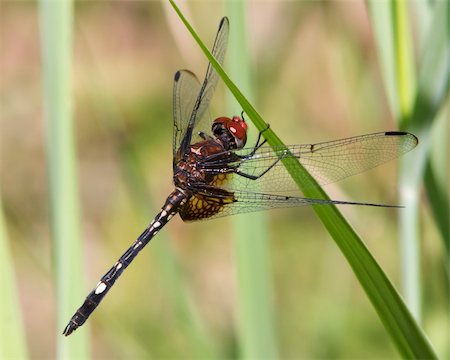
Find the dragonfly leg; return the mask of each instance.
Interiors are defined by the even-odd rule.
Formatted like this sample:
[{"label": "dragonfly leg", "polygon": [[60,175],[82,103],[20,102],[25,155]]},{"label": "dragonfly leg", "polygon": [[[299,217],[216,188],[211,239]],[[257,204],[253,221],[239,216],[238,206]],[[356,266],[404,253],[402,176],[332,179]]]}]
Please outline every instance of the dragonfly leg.
[{"label": "dragonfly leg", "polygon": [[265,131],[266,132],[270,127],[270,124],[267,124],[266,128],[259,132],[257,140],[251,155],[249,156],[253,156],[256,151],[264,144],[267,142],[267,139],[264,139],[260,144],[261,137]]},{"label": "dragonfly leg", "polygon": [[[265,138],[260,144],[261,138],[261,137],[265,131],[266,132],[270,127],[270,124],[267,124],[267,125],[263,130],[259,132],[257,140],[255,145],[252,151],[249,155],[244,156],[243,158],[252,157],[256,152],[259,148],[267,142],[267,141]],[[245,122],[244,115],[244,111],[242,111],[241,113],[241,117]]]},{"label": "dragonfly leg", "polygon": [[213,138],[204,132],[203,131],[199,131],[198,134],[203,140],[209,140],[213,139]]},{"label": "dragonfly leg", "polygon": [[282,159],[287,155],[283,154],[283,156],[274,161],[269,167],[259,174],[257,175],[253,175],[243,172],[238,168],[234,169],[234,171],[233,172],[241,176],[252,180],[256,180],[260,178],[266,174],[268,172]]},{"label": "dragonfly leg", "polygon": [[288,153],[283,153],[279,158],[274,161],[271,165],[259,174],[258,175],[254,175],[246,173],[240,170],[239,167],[235,166],[231,166],[227,168],[221,168],[203,169],[203,172],[206,173],[215,175],[219,174],[223,174],[234,173],[238,175],[252,180],[256,180],[262,177],[263,176],[273,168],[277,163],[288,155]]}]

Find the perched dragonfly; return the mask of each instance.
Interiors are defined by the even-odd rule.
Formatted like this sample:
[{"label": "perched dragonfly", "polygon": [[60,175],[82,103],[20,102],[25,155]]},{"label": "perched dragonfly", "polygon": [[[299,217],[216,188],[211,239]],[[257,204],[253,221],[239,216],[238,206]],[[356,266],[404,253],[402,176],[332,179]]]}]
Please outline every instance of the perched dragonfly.
[{"label": "perched dragonfly", "polygon": [[[411,150],[418,144],[418,140],[413,134],[398,131],[382,132],[315,144],[294,145],[281,148],[266,147],[261,131],[254,146],[245,149],[248,128],[242,116],[220,117],[214,120],[209,131],[207,109],[218,81],[218,74],[209,63],[202,85],[193,73],[187,70],[181,70],[175,73],[173,96],[173,178],[175,189],[168,197],[160,212],[131,246],[102,278],[70,320],[63,333],[69,335],[86,321],[122,273],[145,246],[177,212],[184,221],[208,219],[239,213],[275,208],[322,204],[348,204],[390,207],[386,205],[306,198],[298,196],[298,189],[281,160],[291,157],[299,161],[314,177],[320,186],[331,183],[362,172],[391,160]],[[212,51],[218,63],[223,63],[228,40],[229,23],[227,18],[222,18]]]}]

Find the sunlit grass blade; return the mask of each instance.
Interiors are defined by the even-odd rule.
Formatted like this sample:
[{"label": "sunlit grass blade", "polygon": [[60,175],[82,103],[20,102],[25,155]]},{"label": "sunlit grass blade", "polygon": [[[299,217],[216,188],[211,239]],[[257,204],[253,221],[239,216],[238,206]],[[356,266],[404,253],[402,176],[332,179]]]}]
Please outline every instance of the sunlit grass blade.
[{"label": "sunlit grass blade", "polygon": [[[69,0],[54,1],[50,0],[40,0],[40,23],[43,75],[43,83],[44,113],[46,125],[46,148],[47,152],[51,230],[53,242],[53,257],[56,294],[57,320],[55,338],[59,358],[87,358],[87,332],[82,330],[69,339],[62,336],[63,329],[77,307],[84,294],[82,282],[80,238],[80,218],[77,165],[75,149],[75,137],[72,116],[72,32],[73,2]],[[51,324],[42,324],[43,328]]]},{"label": "sunlit grass blade", "polygon": [[[406,208],[399,212],[399,225],[402,272],[402,280],[405,298],[410,310],[418,322],[421,322],[422,304],[420,273],[420,249],[419,220],[420,190],[421,177],[420,170],[422,166],[416,161],[415,166],[411,166],[413,158],[421,154],[420,158],[424,163],[426,151],[420,147],[414,154],[408,154],[400,160],[400,173],[398,184],[400,197],[399,202],[405,204]],[[415,67],[414,55],[412,45],[412,34],[409,21],[408,2],[395,0],[391,4],[393,24],[394,46],[395,80],[397,87],[398,110],[397,121],[400,127],[406,128],[410,118],[416,88]],[[420,141],[424,139],[419,137]]]},{"label": "sunlit grass blade", "polygon": [[[411,73],[411,49],[408,29],[407,4],[398,1],[386,2],[369,1],[369,8],[381,65],[385,86],[392,112],[399,123],[408,121],[411,108],[412,94],[407,90],[408,78]],[[416,319],[420,320],[421,314],[419,244],[418,225],[418,192],[420,181],[420,176],[412,176],[411,171],[421,168],[417,166],[409,166],[411,158],[406,156],[402,163],[399,180],[400,203],[405,204],[408,208],[400,210],[400,238],[402,278],[402,288],[406,302]],[[410,194],[408,201],[403,197],[406,193]]]},{"label": "sunlit grass blade", "polygon": [[[395,289],[356,233],[335,206],[313,206],[314,210],[347,259],[384,325],[397,347],[401,355],[406,358],[436,358],[434,351],[420,328],[415,321]],[[231,80],[214,58],[177,7],[175,3],[171,0],[171,4],[206,56],[248,116],[259,130],[263,130],[266,126],[265,122],[239,89]],[[326,193],[319,187],[315,181],[301,166],[299,162],[289,157],[283,163],[306,197],[321,199],[328,199]],[[271,146],[285,146],[271,129],[263,133]],[[301,174],[302,180],[306,179],[303,183],[296,174]]]},{"label": "sunlit grass blade", "polygon": [[[382,71],[385,87],[392,113],[400,126],[409,123],[415,91],[414,58],[411,43],[408,13],[408,3],[403,1],[380,2],[375,0],[370,0],[368,4]],[[421,145],[412,154],[408,154],[400,160],[399,193],[399,202],[407,207],[399,212],[400,254],[402,289],[406,302],[417,320],[420,321],[421,315],[420,257],[419,234],[418,222],[419,192],[421,180],[421,166],[416,159],[421,159],[424,164],[426,153],[421,135],[417,134]]]},{"label": "sunlit grass blade", "polygon": [[399,104],[400,116],[400,127],[405,127],[405,123],[409,120],[409,116],[411,111],[416,89],[415,64],[414,57],[414,50],[412,46],[412,35],[411,26],[409,22],[409,12],[408,3],[404,1],[394,1],[391,3],[393,16],[395,45],[394,57],[396,66],[395,70]]},{"label": "sunlit grass blade", "polygon": [[[267,221],[267,213],[260,212],[253,214],[244,214],[231,218],[234,225],[234,248],[237,276],[238,291],[237,295],[238,303],[238,338],[241,357],[245,359],[277,358],[277,353],[273,325],[273,311],[270,301],[272,297],[271,286]],[[246,0],[228,2],[229,15],[233,22],[230,31],[229,48],[227,54],[227,62],[230,75],[237,79],[240,88],[247,94],[253,94],[250,77],[251,71],[249,48],[246,26]],[[228,91],[228,116],[240,113],[240,106]],[[247,139],[247,144],[252,144],[256,139],[256,135]]]},{"label": "sunlit grass blade", "polygon": [[20,304],[18,299],[14,273],[14,266],[9,247],[6,225],[2,206],[0,202],[0,283],[2,287],[2,294],[0,297],[0,359],[27,359],[27,354],[25,336],[24,330],[22,324],[22,318],[20,312]]}]

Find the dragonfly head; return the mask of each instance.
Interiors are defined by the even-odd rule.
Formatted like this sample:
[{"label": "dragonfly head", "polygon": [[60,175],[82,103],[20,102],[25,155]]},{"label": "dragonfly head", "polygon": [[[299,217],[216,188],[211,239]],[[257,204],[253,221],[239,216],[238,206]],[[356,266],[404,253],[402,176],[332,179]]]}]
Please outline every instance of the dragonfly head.
[{"label": "dragonfly head", "polygon": [[212,131],[215,137],[223,144],[226,149],[234,150],[235,149],[240,149],[244,147],[246,143],[247,137],[247,131],[248,127],[243,118],[237,116],[233,116],[233,118],[224,117],[220,117],[214,120],[212,127]]}]

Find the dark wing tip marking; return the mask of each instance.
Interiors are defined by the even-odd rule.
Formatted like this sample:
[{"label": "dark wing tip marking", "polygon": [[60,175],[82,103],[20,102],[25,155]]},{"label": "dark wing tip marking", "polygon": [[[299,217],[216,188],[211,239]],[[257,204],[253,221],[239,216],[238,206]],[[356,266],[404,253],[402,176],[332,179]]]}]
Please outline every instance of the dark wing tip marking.
[{"label": "dark wing tip marking", "polygon": [[405,135],[409,134],[409,133],[401,131],[388,131],[384,133],[386,134],[384,135],[391,136],[398,136]]},{"label": "dark wing tip marking", "polygon": [[226,16],[222,18],[220,22],[219,29],[219,30],[223,27],[224,23],[230,24],[229,23],[229,21],[228,16],[227,18]]},{"label": "dark wing tip marking", "polygon": [[182,75],[182,74],[189,75],[196,79],[198,83],[200,83],[196,75],[191,71],[187,69],[181,69],[177,71],[174,76],[174,81],[177,82],[179,81]]},{"label": "dark wing tip marking", "polygon": [[406,136],[412,138],[415,143],[415,144],[414,148],[419,143],[419,139],[413,134],[408,132],[398,131],[389,131],[385,132],[386,137],[387,136]]},{"label": "dark wing tip marking", "polygon": [[[179,81],[182,74],[188,74],[197,79],[198,82],[197,76],[191,70],[185,69],[181,69],[176,72],[174,78],[175,82],[177,82]],[[200,81],[199,82],[200,84]]]}]

